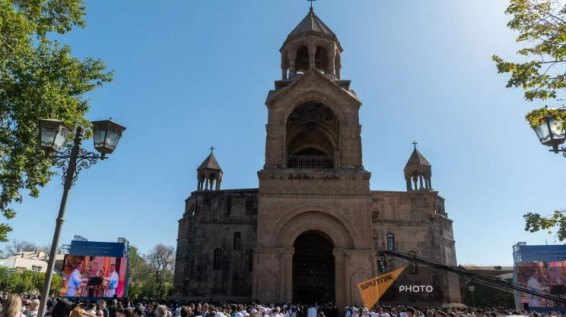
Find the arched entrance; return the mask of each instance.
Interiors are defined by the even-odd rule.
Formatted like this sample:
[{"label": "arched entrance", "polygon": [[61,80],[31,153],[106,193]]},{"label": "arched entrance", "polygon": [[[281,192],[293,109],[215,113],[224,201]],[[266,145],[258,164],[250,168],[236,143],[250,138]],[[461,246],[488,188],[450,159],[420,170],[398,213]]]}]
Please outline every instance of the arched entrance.
[{"label": "arched entrance", "polygon": [[335,302],[335,269],[332,242],[320,234],[313,232],[307,232],[299,236],[296,240],[294,244],[295,251],[293,257],[293,302],[311,303],[318,302]]}]

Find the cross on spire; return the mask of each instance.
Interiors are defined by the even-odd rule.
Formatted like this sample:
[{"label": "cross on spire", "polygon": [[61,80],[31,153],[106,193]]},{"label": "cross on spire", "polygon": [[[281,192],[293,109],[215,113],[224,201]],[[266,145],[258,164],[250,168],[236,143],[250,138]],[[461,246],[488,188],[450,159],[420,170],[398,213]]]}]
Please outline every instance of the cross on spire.
[{"label": "cross on spire", "polygon": [[215,148],[213,147],[215,146],[212,146],[210,147],[211,153],[212,154]]},{"label": "cross on spire", "polygon": [[417,147],[417,145],[418,143],[415,141],[412,143],[414,146],[415,151]]},{"label": "cross on spire", "polygon": [[310,2],[310,11],[313,11],[313,1],[317,1],[315,0],[306,0]]}]

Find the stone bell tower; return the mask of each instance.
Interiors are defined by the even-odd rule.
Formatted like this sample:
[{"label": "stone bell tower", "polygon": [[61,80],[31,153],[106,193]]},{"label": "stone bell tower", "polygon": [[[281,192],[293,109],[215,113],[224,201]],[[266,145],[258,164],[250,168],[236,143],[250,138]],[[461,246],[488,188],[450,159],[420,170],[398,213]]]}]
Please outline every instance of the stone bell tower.
[{"label": "stone bell tower", "polygon": [[281,80],[275,81],[275,89],[269,92],[266,102],[268,113],[265,160],[265,165],[259,173],[257,244],[255,250],[252,296],[262,302],[331,301],[342,307],[348,303],[360,302],[356,284],[362,280],[374,276],[376,272],[376,253],[373,245],[371,209],[372,203],[369,184],[370,174],[363,168],[359,116],[360,101],[350,86],[350,81],[340,77],[342,47],[336,35],[319,19],[311,8],[308,14],[290,33],[280,49],[282,74]]}]

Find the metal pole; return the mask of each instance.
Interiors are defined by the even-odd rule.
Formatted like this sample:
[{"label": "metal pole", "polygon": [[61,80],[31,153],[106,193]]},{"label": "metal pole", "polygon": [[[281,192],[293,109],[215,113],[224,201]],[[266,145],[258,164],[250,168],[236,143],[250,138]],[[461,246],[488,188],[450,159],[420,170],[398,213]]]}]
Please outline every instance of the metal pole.
[{"label": "metal pole", "polygon": [[74,138],[74,143],[69,160],[68,167],[66,171],[63,194],[60,205],[58,216],[56,220],[56,224],[50,252],[47,269],[41,294],[40,303],[38,314],[38,317],[44,317],[46,310],[46,305],[49,295],[55,261],[61,229],[64,222],[64,218],[68,195],[69,191],[71,188],[76,169],[77,159],[82,141],[82,127],[78,126]]},{"label": "metal pole", "polygon": [[474,292],[472,289],[471,293],[472,297],[472,306],[475,307],[475,305]]}]

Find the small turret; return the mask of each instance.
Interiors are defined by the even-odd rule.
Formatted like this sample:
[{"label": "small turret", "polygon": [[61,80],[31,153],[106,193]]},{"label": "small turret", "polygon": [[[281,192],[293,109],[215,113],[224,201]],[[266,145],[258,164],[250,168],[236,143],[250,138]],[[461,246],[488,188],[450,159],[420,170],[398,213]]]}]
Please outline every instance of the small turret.
[{"label": "small turret", "polygon": [[212,146],[210,155],[207,157],[197,169],[197,173],[198,185],[197,190],[200,191],[213,190],[220,190],[220,187],[223,175],[222,170],[215,157],[213,153],[214,148]]},{"label": "small turret", "polygon": [[417,143],[414,141],[414,150],[411,155],[404,169],[404,172],[407,185],[407,191],[418,191],[416,190],[424,191],[428,191],[432,190],[431,179],[432,174],[431,169],[431,165],[422,154],[418,151],[416,147]]}]

